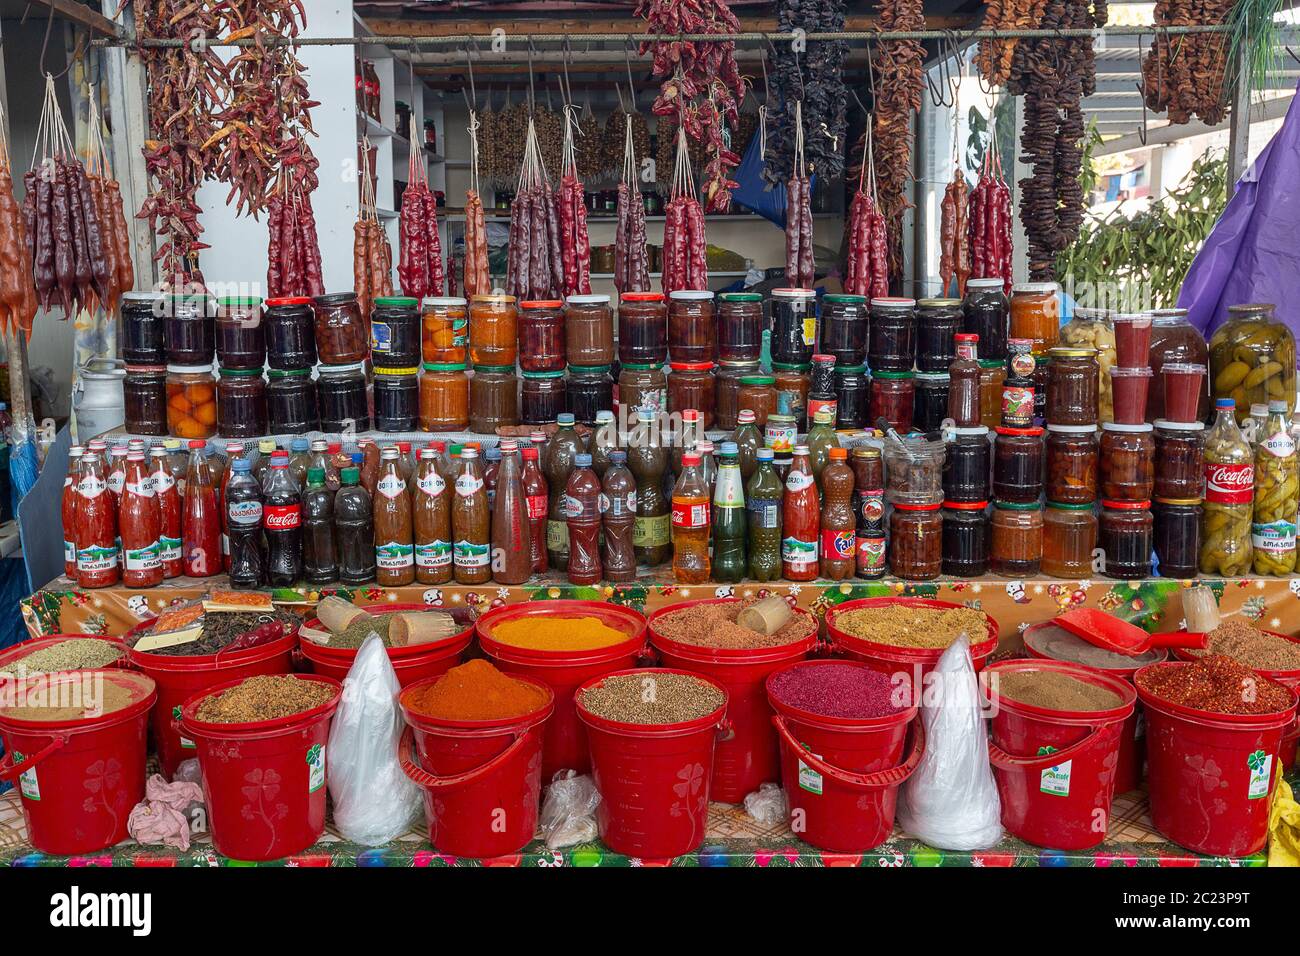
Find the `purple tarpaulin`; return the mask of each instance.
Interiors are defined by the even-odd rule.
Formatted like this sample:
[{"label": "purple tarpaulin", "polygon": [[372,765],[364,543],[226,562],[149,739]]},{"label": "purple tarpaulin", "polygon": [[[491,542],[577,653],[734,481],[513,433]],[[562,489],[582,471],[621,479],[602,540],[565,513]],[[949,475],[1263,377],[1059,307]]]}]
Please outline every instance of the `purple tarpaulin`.
[{"label": "purple tarpaulin", "polygon": [[1181,288],[1178,305],[1189,310],[1189,322],[1207,335],[1224,322],[1228,305],[1258,302],[1275,303],[1277,317],[1285,322],[1300,340],[1300,105],[1300,97],[1293,99],[1280,130],[1241,178],[1230,201],[1196,257]]}]

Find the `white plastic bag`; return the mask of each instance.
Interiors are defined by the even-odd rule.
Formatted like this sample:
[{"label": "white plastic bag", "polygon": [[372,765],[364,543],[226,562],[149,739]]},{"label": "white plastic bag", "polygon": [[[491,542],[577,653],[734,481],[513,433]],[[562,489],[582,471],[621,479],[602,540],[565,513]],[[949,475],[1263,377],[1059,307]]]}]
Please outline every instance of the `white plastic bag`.
[{"label": "white plastic bag", "polygon": [[331,725],[328,747],[327,785],[333,801],[335,826],[346,839],[368,846],[382,845],[409,831],[421,810],[421,792],[402,770],[396,753],[404,725],[396,700],[400,686],[381,639],[374,632],[365,639],[344,682],[342,696]]},{"label": "white plastic bag", "polygon": [[922,689],[921,719],[925,730],[926,748],[915,773],[902,785],[897,808],[897,822],[907,833],[938,849],[971,850],[990,847],[1001,840],[1000,801],[989,762],[987,735],[976,676],[966,636],[962,635],[945,651]]},{"label": "white plastic bag", "polygon": [[786,822],[789,814],[789,806],[783,789],[779,784],[768,782],[760,784],[759,789],[746,795],[743,802],[746,813],[759,824],[770,826]]},{"label": "white plastic bag", "polygon": [[540,830],[549,849],[559,849],[595,840],[599,836],[594,812],[601,799],[591,775],[577,775],[575,771],[557,771],[547,790],[540,813]]}]

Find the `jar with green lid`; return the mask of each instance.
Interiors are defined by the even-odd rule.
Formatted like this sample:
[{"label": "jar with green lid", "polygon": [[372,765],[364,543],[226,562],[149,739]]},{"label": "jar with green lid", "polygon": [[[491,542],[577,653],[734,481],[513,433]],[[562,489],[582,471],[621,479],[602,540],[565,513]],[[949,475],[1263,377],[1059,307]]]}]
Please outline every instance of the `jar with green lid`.
[{"label": "jar with green lid", "polygon": [[916,372],[915,377],[913,428],[919,431],[928,432],[938,431],[947,417],[950,383],[950,374],[944,373]]},{"label": "jar with green lid", "polygon": [[792,416],[801,432],[806,430],[806,414],[811,378],[811,362],[803,363],[787,363],[773,359],[772,366],[777,394],[777,414]]},{"label": "jar with green lid", "polygon": [[837,428],[846,430],[865,428],[869,423],[870,381],[866,372],[866,366],[861,364],[849,366],[836,365],[834,374],[837,408]]},{"label": "jar with green lid", "polygon": [[761,356],[764,316],[762,295],[757,293],[732,292],[718,294],[718,357],[720,362],[757,362]]},{"label": "jar with green lid", "polygon": [[413,431],[417,425],[419,400],[418,371],[417,366],[401,367],[383,367],[375,365],[373,381],[374,421],[376,430],[389,433]]},{"label": "jar with green lid", "polygon": [[626,409],[625,419],[629,424],[637,421],[637,412],[642,408],[651,408],[657,415],[667,410],[667,378],[660,363],[622,363],[618,382],[618,405]]},{"label": "jar with green lid", "polygon": [[1048,501],[1043,520],[1043,548],[1041,572],[1050,576],[1077,580],[1090,578],[1093,573],[1093,553],[1097,545],[1098,521],[1093,511],[1093,503],[1073,503]]},{"label": "jar with green lid", "polygon": [[262,298],[252,296],[231,296],[218,298],[215,325],[217,357],[221,368],[236,370],[262,370],[266,357],[265,332],[262,320]]},{"label": "jar with green lid", "polygon": [[863,423],[875,428],[882,418],[901,435],[912,431],[915,406],[915,377],[912,371],[878,371],[870,379],[870,397]]},{"label": "jar with green lid", "polygon": [[217,386],[217,413],[218,435],[225,438],[251,438],[266,435],[268,422],[265,384],[261,368],[253,369],[221,369]]},{"label": "jar with green lid", "polygon": [[370,322],[370,346],[374,365],[389,368],[416,368],[422,359],[420,301],[412,297],[393,296],[389,297],[378,297],[373,300]]},{"label": "jar with green lid", "polygon": [[494,434],[498,427],[519,424],[519,385],[514,366],[482,365],[475,364],[470,382],[469,395],[469,431],[481,434]]},{"label": "jar with green lid", "polygon": [[1020,578],[1038,575],[1043,555],[1043,509],[1037,502],[1029,503],[1000,501],[996,501],[991,523],[990,570],[997,575]]},{"label": "jar with green lid", "polygon": [[597,412],[604,410],[613,410],[613,382],[609,365],[582,367],[569,365],[567,388],[569,409],[578,423],[595,426]]},{"label": "jar with green lid", "polygon": [[709,361],[687,362],[672,361],[670,365],[670,373],[668,377],[668,411],[679,413],[689,409],[697,409],[701,413],[702,427],[706,430],[716,428],[715,402],[716,398],[713,376],[713,363]]},{"label": "jar with green lid", "polygon": [[522,372],[520,407],[520,420],[522,424],[538,425],[556,422],[558,415],[567,411],[567,384],[564,371],[547,371],[543,372]]},{"label": "jar with green lid", "polygon": [[420,428],[425,431],[464,431],[469,423],[469,385],[465,363],[426,363],[420,381]]},{"label": "jar with green lid", "polygon": [[268,432],[272,434],[303,434],[320,429],[320,420],[316,384],[312,379],[310,369],[273,369],[268,372],[269,381],[267,388]]},{"label": "jar with green lid", "polygon": [[750,375],[739,378],[738,403],[738,411],[748,409],[754,413],[756,427],[764,428],[769,416],[777,411],[777,401],[776,380],[774,376],[762,375]]},{"label": "jar with green lid", "polygon": [[819,353],[834,356],[836,364],[848,366],[864,364],[866,356],[868,325],[867,297],[859,295],[827,293],[822,297],[821,308]]},{"label": "jar with green lid", "polygon": [[931,298],[918,300],[916,308],[916,367],[920,372],[947,373],[956,353],[954,336],[962,331],[963,317],[962,300],[953,298]]}]

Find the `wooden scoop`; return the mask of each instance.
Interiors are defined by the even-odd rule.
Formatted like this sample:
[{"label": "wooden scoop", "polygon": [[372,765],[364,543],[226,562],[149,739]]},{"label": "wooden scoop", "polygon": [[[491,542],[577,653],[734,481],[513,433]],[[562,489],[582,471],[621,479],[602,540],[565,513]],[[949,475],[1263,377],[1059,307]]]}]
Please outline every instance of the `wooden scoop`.
[{"label": "wooden scoop", "polygon": [[337,633],[342,631],[359,618],[370,616],[368,612],[336,596],[327,596],[318,603],[316,610],[319,621],[332,632]]},{"label": "wooden scoop", "polygon": [[791,618],[792,612],[787,602],[781,596],[769,596],[742,610],[737,617],[737,623],[755,632],[769,636],[779,631]]},{"label": "wooden scoop", "polygon": [[390,646],[399,647],[435,642],[456,635],[465,629],[457,624],[450,614],[437,611],[413,611],[396,613],[389,624],[388,634]]}]

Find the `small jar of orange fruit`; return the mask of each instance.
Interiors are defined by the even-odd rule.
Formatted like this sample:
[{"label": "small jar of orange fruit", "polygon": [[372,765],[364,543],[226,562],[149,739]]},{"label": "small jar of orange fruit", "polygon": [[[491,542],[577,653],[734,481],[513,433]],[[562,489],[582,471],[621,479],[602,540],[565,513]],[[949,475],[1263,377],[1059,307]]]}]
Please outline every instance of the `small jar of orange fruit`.
[{"label": "small jar of orange fruit", "polygon": [[421,336],[423,361],[427,363],[444,364],[462,364],[466,362],[466,352],[468,341],[468,316],[466,299],[453,296],[424,297],[422,304]]},{"label": "small jar of orange fruit", "polygon": [[167,421],[169,434],[184,439],[206,439],[216,434],[217,424],[216,379],[210,367],[199,365],[168,365],[166,379],[167,407]]}]

